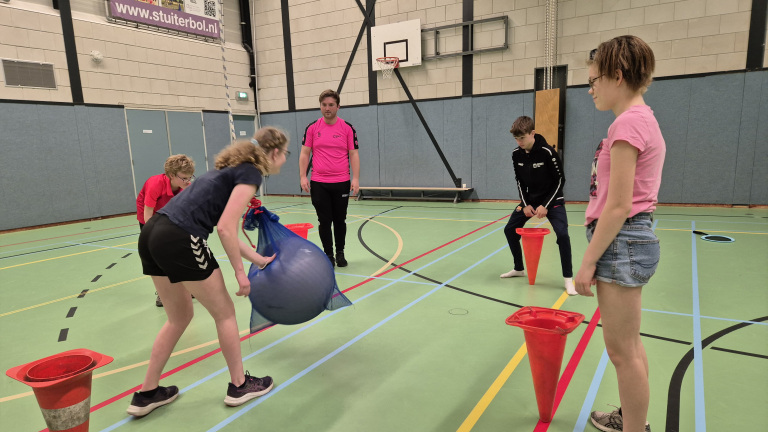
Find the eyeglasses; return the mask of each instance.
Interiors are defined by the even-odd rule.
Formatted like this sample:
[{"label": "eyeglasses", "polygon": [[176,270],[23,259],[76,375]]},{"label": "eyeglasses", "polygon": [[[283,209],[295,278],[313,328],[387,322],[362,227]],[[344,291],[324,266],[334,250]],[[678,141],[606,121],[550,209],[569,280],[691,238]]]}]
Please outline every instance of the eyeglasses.
[{"label": "eyeglasses", "polygon": [[594,60],[594,58],[597,52],[597,48],[593,49],[589,52],[589,60]]},{"label": "eyeglasses", "polygon": [[605,75],[603,74],[602,74],[597,77],[590,79],[588,79],[588,83],[590,90],[594,90],[594,85],[597,80],[603,76]]},{"label": "eyeglasses", "polygon": [[185,183],[191,183],[195,178],[195,176],[193,175],[189,177],[181,177],[177,175],[176,176],[176,177]]}]

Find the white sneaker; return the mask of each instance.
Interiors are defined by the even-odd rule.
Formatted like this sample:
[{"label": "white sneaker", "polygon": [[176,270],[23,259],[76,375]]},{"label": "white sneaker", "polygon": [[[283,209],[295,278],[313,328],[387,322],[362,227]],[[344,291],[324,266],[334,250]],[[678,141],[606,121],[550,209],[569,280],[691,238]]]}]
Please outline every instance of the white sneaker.
[{"label": "white sneaker", "polygon": [[506,273],[501,274],[499,278],[504,278],[521,277],[525,276],[525,270],[517,271],[513,269],[513,270],[510,271]]},{"label": "white sneaker", "polygon": [[578,295],[578,292],[576,291],[574,283],[572,278],[564,278],[564,283],[566,291],[568,295],[573,296]]}]

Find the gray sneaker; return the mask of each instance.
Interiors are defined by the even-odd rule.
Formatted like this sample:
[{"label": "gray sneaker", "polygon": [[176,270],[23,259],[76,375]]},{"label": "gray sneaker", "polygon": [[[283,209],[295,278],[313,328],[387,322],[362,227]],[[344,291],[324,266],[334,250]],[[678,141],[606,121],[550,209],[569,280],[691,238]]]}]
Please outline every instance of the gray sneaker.
[{"label": "gray sneaker", "polygon": [[[594,426],[598,429],[605,432],[623,432],[623,420],[620,406],[616,408],[618,409],[610,412],[595,411],[591,413],[591,420]],[[645,432],[651,432],[650,426],[646,421]]]},{"label": "gray sneaker", "polygon": [[227,394],[224,401],[227,406],[239,406],[250,400],[268,393],[273,387],[273,382],[272,378],[268,376],[262,378],[252,377],[246,370],[244,384],[239,387],[229,382]]}]

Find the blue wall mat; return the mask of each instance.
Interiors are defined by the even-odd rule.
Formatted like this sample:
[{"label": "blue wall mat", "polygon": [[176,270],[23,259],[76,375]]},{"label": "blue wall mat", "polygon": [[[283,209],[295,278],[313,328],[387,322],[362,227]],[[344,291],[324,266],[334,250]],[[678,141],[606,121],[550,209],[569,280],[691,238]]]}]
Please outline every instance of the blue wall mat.
[{"label": "blue wall mat", "polygon": [[646,102],[652,109],[658,122],[665,140],[666,152],[664,167],[659,195],[659,202],[676,203],[683,202],[684,167],[687,155],[687,145],[691,106],[692,79],[676,79],[653,82],[644,98]]},{"label": "blue wall mat", "polygon": [[472,172],[474,173],[472,186],[476,189],[477,196],[482,199],[519,199],[511,158],[512,152],[517,145],[510,131],[511,126],[515,119],[523,115],[533,117],[532,108],[532,93],[517,93],[508,95],[502,95],[474,98],[472,105],[472,141],[473,149]]},{"label": "blue wall mat", "polygon": [[[761,74],[747,72],[744,76],[744,91],[738,137],[738,148],[736,156],[736,168],[732,201],[735,204],[749,204],[753,178],[753,170],[759,169],[755,164],[755,158],[761,107],[761,101],[763,97]],[[768,134],[764,134],[760,139],[764,141],[768,138]],[[768,184],[768,176],[763,175],[763,181]],[[768,105],[764,105],[767,109]]]},{"label": "blue wall mat", "polygon": [[768,204],[768,101],[768,72],[764,71],[753,75],[758,75],[761,79],[761,96],[759,108],[759,113],[756,137],[756,145],[754,155],[750,200],[750,204]]},{"label": "blue wall mat", "polygon": [[[213,171],[215,162],[215,156],[230,143],[230,134],[228,114],[219,112],[203,112],[204,133],[207,153],[209,162],[208,169]],[[202,174],[203,171],[199,168],[196,170]]]},{"label": "blue wall mat", "polygon": [[283,130],[286,134],[289,140],[289,149],[291,152],[291,156],[282,167],[279,174],[272,175],[265,179],[265,193],[270,194],[298,194],[300,189],[298,174],[298,165],[300,145],[300,137],[297,141],[297,134],[296,113],[281,113],[283,114],[267,115],[261,116],[261,123],[262,127],[271,126]]},{"label": "blue wall mat", "polygon": [[378,112],[379,132],[378,130],[381,167],[380,168],[381,184],[385,186],[413,186],[413,181],[409,176],[413,170],[414,149],[413,142],[414,121],[413,108],[408,104],[393,104],[380,106]]},{"label": "blue wall mat", "polygon": [[360,167],[360,185],[365,186],[376,186],[380,185],[380,168],[379,147],[378,124],[378,107],[374,106],[369,106],[352,109],[348,109],[339,112],[344,114],[343,118],[352,125],[357,133],[359,145]]},{"label": "blue wall mat", "polygon": [[131,213],[135,211],[135,198],[131,170],[127,131],[125,121],[125,113],[122,108],[111,107],[75,106],[82,159],[84,170],[90,217],[99,217],[112,214]]},{"label": "blue wall mat", "polygon": [[[412,165],[406,174],[411,180],[411,186],[454,187],[447,169],[441,159],[424,126],[413,108],[411,104],[405,104],[406,108],[411,110],[411,124],[413,129],[409,131],[409,140],[399,144],[405,144],[404,152],[412,154]],[[440,150],[445,154],[446,149],[444,129],[444,103],[453,103],[453,100],[441,101],[430,101],[418,102],[418,106],[427,125],[431,131]],[[457,177],[455,162],[445,158]],[[443,178],[444,174],[448,180],[446,184]]]},{"label": "blue wall mat", "polygon": [[595,130],[593,126],[597,112],[591,98],[585,95],[585,89],[581,88],[567,89],[566,104],[566,125],[563,146],[562,158],[566,180],[564,194],[566,201],[588,201],[590,178],[590,168],[594,158],[594,154],[600,139],[595,136]]},{"label": "blue wall mat", "polygon": [[694,80],[691,89],[691,106],[695,108],[695,115],[690,115],[686,150],[685,169],[683,181],[683,201],[689,203],[732,204],[736,166],[736,159],[744,86],[744,82],[740,75],[727,74],[704,77]]},{"label": "blue wall mat", "polygon": [[[444,133],[440,144],[446,157],[455,173],[467,187],[473,187],[472,182],[472,126],[470,114],[472,107],[472,98],[468,97],[454,100],[446,100],[444,104],[444,116],[441,120]],[[454,187],[447,170],[443,169],[443,185],[447,187]]]}]

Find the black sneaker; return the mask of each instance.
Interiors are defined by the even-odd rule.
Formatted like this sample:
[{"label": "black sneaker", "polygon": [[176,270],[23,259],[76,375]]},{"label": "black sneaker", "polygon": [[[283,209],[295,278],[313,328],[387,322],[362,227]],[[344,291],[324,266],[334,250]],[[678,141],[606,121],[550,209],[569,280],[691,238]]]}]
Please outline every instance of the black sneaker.
[{"label": "black sneaker", "polygon": [[127,410],[128,414],[138,417],[144,416],[148,414],[158,407],[171,403],[178,397],[179,393],[178,387],[174,386],[166,387],[159,386],[153,396],[149,397],[143,395],[142,392],[138,392],[134,393],[131,404]]},{"label": "black sneaker", "polygon": [[228,386],[227,395],[224,400],[225,404],[229,406],[239,406],[250,400],[268,393],[273,387],[273,382],[272,378],[268,376],[262,378],[252,377],[246,370],[244,384],[238,387],[231,383]]},{"label": "black sneaker", "polygon": [[348,264],[347,260],[346,260],[343,252],[337,252],[336,257],[336,262],[339,268],[340,267],[346,267]]},{"label": "black sneaker", "polygon": [[156,298],[156,306],[159,307],[164,307],[162,301],[158,295]]},{"label": "black sneaker", "polygon": [[336,266],[336,262],[334,257],[332,253],[327,253],[326,251],[326,254],[330,261],[332,265],[333,266],[335,267]]}]

